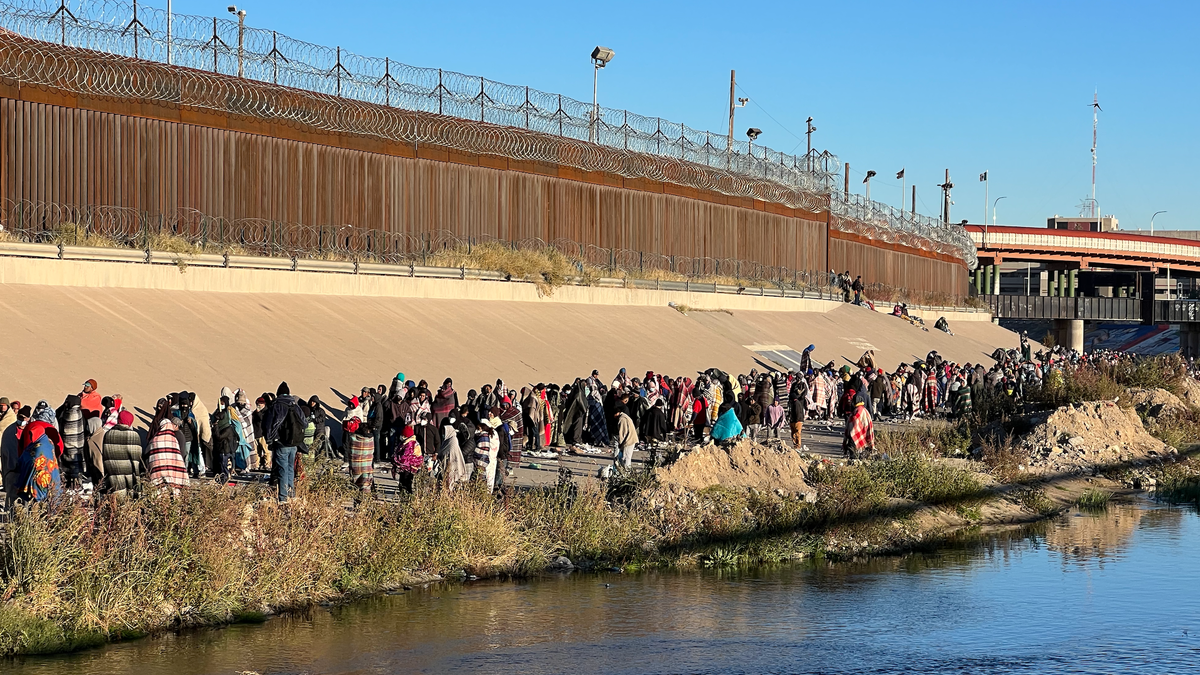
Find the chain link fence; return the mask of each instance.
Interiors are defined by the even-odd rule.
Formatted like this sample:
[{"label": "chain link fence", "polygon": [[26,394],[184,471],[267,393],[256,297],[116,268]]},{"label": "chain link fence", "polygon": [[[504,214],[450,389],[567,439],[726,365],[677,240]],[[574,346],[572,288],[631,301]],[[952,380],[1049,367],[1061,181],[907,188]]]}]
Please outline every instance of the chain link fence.
[{"label": "chain link fence", "polygon": [[905,240],[964,259],[970,267],[975,267],[975,247],[962,229],[836,190],[842,164],[833,153],[818,151],[799,157],[666,120],[616,109],[600,108],[564,96],[439,69],[414,67],[391,60],[295,40],[273,31],[241,26],[231,19],[174,14],[168,42],[166,13],[158,8],[112,0],[30,0],[20,3],[0,1],[0,27],[17,34],[0,37],[0,76],[85,94],[148,99],[265,118],[289,120],[322,129],[439,146],[681,184],[735,196],[756,198],[814,212],[829,210],[838,218],[836,227],[888,242]]}]

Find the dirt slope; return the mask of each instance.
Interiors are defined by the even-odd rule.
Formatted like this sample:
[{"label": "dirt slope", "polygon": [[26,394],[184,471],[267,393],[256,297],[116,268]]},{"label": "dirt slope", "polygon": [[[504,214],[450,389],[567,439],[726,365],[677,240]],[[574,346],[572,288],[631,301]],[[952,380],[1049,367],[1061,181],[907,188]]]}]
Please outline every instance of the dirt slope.
[{"label": "dirt slope", "polygon": [[242,387],[251,392],[273,391],[286,378],[294,394],[317,395],[339,407],[338,394],[351,395],[364,385],[387,383],[398,370],[436,386],[445,376],[453,377],[460,393],[502,376],[510,387],[539,382],[564,382],[598,368],[607,379],[622,365],[638,376],[647,370],[687,375],[711,366],[742,373],[756,366],[756,356],[743,345],[755,343],[785,344],[798,349],[815,342],[819,359],[857,359],[866,343],[877,348],[881,363],[890,368],[901,359],[923,357],[933,347],[951,359],[977,361],[998,345],[1015,346],[1017,336],[987,322],[957,326],[958,337],[921,331],[897,319],[849,305],[826,313],[739,312],[682,314],[668,307],[623,307],[544,302],[479,302],[463,300],[411,299],[76,288],[29,285],[0,285],[0,310],[4,317],[5,366],[0,369],[0,395],[29,402],[44,397],[56,405],[88,378],[98,379],[102,394],[122,393],[135,405],[147,410],[165,392],[190,389],[210,403],[222,386]]}]

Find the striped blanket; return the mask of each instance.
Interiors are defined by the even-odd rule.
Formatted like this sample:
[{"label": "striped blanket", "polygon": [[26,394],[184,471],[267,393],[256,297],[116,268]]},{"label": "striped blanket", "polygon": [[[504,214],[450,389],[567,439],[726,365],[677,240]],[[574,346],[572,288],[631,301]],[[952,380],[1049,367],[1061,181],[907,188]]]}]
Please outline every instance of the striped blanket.
[{"label": "striped blanket", "polygon": [[190,482],[174,429],[169,420],[162,420],[159,429],[151,439],[147,449],[146,464],[150,483],[174,488],[187,487]]},{"label": "striped blanket", "polygon": [[350,475],[353,481],[364,489],[368,488],[373,484],[374,458],[374,440],[372,436],[364,436],[357,434],[349,434],[349,451],[348,458]]}]

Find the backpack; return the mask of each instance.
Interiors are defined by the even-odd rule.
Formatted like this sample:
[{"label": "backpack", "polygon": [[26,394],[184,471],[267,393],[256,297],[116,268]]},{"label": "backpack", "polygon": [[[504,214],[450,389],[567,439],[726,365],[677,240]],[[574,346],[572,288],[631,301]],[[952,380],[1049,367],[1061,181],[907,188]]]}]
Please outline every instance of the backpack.
[{"label": "backpack", "polygon": [[278,432],[279,443],[284,447],[293,447],[300,448],[304,446],[304,435],[307,424],[296,405],[289,405]]}]

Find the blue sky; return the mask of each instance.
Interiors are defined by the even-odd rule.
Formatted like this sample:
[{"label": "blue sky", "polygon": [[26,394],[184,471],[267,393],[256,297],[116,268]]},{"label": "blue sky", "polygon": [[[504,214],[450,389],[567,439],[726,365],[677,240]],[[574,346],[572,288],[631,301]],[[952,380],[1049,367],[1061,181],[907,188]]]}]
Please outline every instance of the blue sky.
[{"label": "blue sky", "polygon": [[[1200,229],[1199,211],[1189,206],[1197,179],[1191,165],[1200,148],[1194,125],[1200,88],[1199,3],[1106,2],[906,3],[886,2],[759,3],[545,2],[505,3],[447,0],[430,4],[376,1],[254,0],[245,4],[248,25],[279,30],[296,38],[533,87],[588,100],[591,94],[590,50],[598,43],[615,49],[616,57],[600,78],[601,103],[720,132],[727,127],[729,69],[736,68],[741,94],[752,102],[737,113],[737,133],[752,125],[764,130],[759,142],[782,151],[801,150],[805,117],[815,117],[814,145],[851,162],[852,190],[861,193],[863,172],[877,170],[871,197],[899,205],[901,186],[894,173],[905,166],[909,184],[918,184],[918,211],[934,215],[940,206],[937,185],[948,167],[955,185],[952,220],[982,221],[985,209],[981,171],[990,171],[992,199],[1001,195],[997,223],[1042,226],[1051,214],[1073,215],[1090,191],[1091,98],[1098,88],[1101,106],[1097,197],[1103,213],[1117,215],[1123,229],[1147,228],[1152,212],[1167,209],[1155,222],[1156,229]],[[176,0],[175,12],[224,16],[226,3]]]}]

